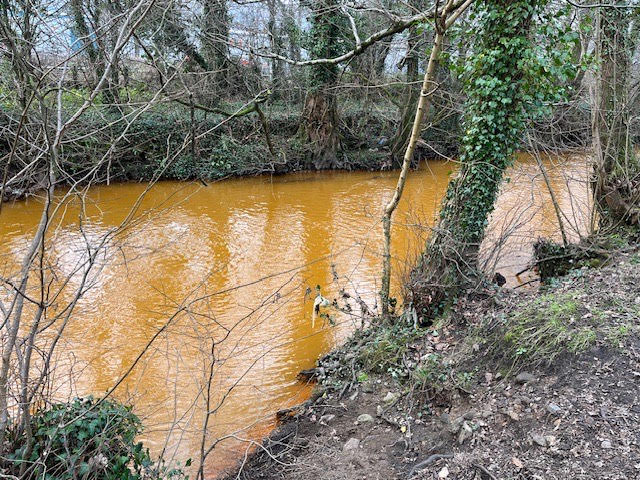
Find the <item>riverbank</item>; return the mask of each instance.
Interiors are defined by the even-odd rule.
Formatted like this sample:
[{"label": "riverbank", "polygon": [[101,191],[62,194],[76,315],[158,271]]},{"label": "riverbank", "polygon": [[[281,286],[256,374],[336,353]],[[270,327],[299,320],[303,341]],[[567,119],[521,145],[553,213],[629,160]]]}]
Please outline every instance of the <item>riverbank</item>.
[{"label": "riverbank", "polygon": [[640,477],[640,395],[637,388],[640,377],[640,252],[636,245],[606,262],[599,268],[581,268],[534,291],[489,290],[460,302],[451,314],[434,327],[419,331],[399,321],[393,332],[380,328],[356,334],[345,346],[319,361],[316,395],[297,409],[285,413],[280,428],[228,478],[261,479],[402,479],[413,478],[492,479],[520,478],[535,479],[631,479]]},{"label": "riverbank", "polygon": [[[302,143],[297,134],[301,119],[301,106],[274,102],[263,107],[269,134],[265,135],[264,126],[256,115],[247,115],[231,119],[204,111],[191,112],[189,108],[178,104],[159,104],[141,112],[132,107],[121,111],[97,104],[69,127],[57,174],[60,187],[79,181],[82,185],[121,182],[145,182],[161,180],[196,181],[208,182],[228,178],[267,174],[276,175],[302,171],[335,170],[377,171],[397,168],[401,159],[392,159],[390,148],[398,129],[398,107],[391,102],[381,101],[372,107],[359,100],[345,100],[340,111],[340,152],[330,165],[314,162],[313,145]],[[16,200],[43,190],[48,178],[47,162],[30,162],[10,153],[14,139],[8,134],[20,112],[0,108],[0,124],[6,127],[5,136],[0,135],[0,152],[13,160],[6,167],[7,186],[3,190],[3,200]],[[561,121],[571,123],[570,134],[557,133],[559,119],[552,117],[538,121],[532,128],[535,147],[543,151],[568,151],[586,148],[589,143],[588,112],[579,111]],[[424,129],[414,157],[417,162],[425,158],[452,158],[457,155],[461,133],[459,115],[450,115]],[[225,108],[232,112],[243,108],[241,103],[229,103]],[[531,143],[521,145],[523,150],[531,149]],[[67,107],[72,112],[74,104],[70,103]]]},{"label": "riverbank", "polygon": [[[397,129],[396,108],[393,104],[380,104],[374,109],[365,109],[359,102],[349,102],[340,111],[340,149],[334,161],[329,164],[315,162],[312,145],[301,143],[297,134],[301,119],[300,109],[296,106],[276,104],[263,107],[269,135],[257,116],[251,115],[228,119],[219,115],[198,111],[192,116],[189,108],[178,105],[157,105],[123,122],[123,112],[97,106],[68,128],[67,136],[79,140],[66,143],[59,165],[58,180],[60,187],[79,180],[81,184],[101,184],[117,182],[145,182],[161,180],[198,181],[208,182],[228,178],[269,174],[276,175],[302,171],[335,170],[377,171],[397,167],[390,155],[390,143]],[[42,190],[48,178],[46,164],[29,166],[30,174],[24,175],[25,163],[15,155],[6,173],[9,180],[3,196],[5,200],[15,200]],[[457,120],[426,129],[415,159],[455,156],[458,146],[459,134]],[[0,151],[8,156],[13,139],[0,137]],[[0,125],[12,123],[11,116],[0,110]],[[239,108],[230,103],[228,110],[233,111]]]}]

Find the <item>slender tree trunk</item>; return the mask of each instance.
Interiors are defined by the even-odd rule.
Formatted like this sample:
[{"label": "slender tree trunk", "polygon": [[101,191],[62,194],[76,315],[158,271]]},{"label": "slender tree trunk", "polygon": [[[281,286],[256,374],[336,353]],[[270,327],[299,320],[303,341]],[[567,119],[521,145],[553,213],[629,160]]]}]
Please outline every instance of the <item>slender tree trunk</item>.
[{"label": "slender tree trunk", "polygon": [[473,60],[473,70],[468,82],[468,99],[466,107],[465,135],[463,140],[460,172],[450,183],[440,211],[439,218],[419,264],[412,273],[407,301],[412,303],[421,319],[431,319],[445,308],[460,289],[472,284],[478,277],[478,251],[485,234],[485,229],[499,191],[506,168],[511,164],[513,155],[520,141],[523,129],[522,68],[524,56],[530,44],[529,33],[531,21],[536,4],[536,0],[486,0],[480,4],[480,29],[478,53]]},{"label": "slender tree trunk", "polygon": [[594,199],[600,226],[628,224],[640,225],[640,165],[631,143],[629,128],[631,109],[629,102],[629,83],[631,59],[635,45],[630,42],[630,23],[633,15],[628,8],[603,7],[599,9],[597,23],[597,54],[600,66],[596,86],[595,108],[593,110],[593,135],[595,162],[595,172],[593,184]]},{"label": "slender tree trunk", "polygon": [[392,198],[385,208],[383,219],[383,268],[380,294],[383,318],[388,319],[390,312],[391,243],[391,222],[393,214],[398,205],[402,195],[421,129],[423,119],[430,106],[430,98],[435,87],[434,78],[446,31],[468,7],[474,0],[469,0],[452,12],[452,0],[446,3],[436,21],[436,33],[416,110],[411,133],[404,156],[402,167],[394,194]]},{"label": "slender tree trunk", "polygon": [[406,99],[401,112],[401,116],[397,131],[392,143],[391,152],[393,163],[399,163],[406,150],[409,140],[415,115],[415,106],[418,100],[420,90],[413,84],[419,80],[419,54],[418,43],[420,35],[416,26],[410,28],[407,40],[407,53],[405,58],[406,70],[406,83],[404,98]]},{"label": "slender tree trunk", "polygon": [[215,90],[228,88],[229,53],[229,27],[230,19],[226,0],[202,0],[203,4],[203,16],[204,24],[202,30],[202,53],[212,75],[213,80],[213,84],[209,87]]},{"label": "slender tree trunk", "polygon": [[[278,0],[268,0],[269,18],[267,26],[271,50],[275,55],[283,55],[283,44],[281,32],[277,22],[278,8],[279,3]],[[273,58],[271,61],[271,73],[272,83],[274,90],[278,90],[283,80],[283,64],[281,60],[277,58]]]}]

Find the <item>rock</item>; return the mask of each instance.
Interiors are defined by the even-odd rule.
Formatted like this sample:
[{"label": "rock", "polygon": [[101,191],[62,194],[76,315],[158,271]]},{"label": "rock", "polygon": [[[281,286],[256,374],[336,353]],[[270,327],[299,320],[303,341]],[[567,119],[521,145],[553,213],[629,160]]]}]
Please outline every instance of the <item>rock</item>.
[{"label": "rock", "polygon": [[389,138],[385,136],[383,136],[379,138],[377,142],[377,146],[381,148],[383,147],[387,147],[389,144]]},{"label": "rock", "polygon": [[556,437],[551,435],[548,435],[544,437],[547,443],[547,445],[552,446],[556,445],[557,441]]},{"label": "rock", "polygon": [[395,402],[400,398],[400,394],[396,392],[388,392],[384,398],[383,397],[383,402],[387,404],[390,404]]},{"label": "rock", "polygon": [[448,427],[449,432],[453,434],[457,434],[460,430],[461,429],[463,424],[464,424],[464,417],[459,417],[450,423]]},{"label": "rock", "polygon": [[533,382],[537,379],[536,378],[533,374],[526,372],[521,372],[521,373],[517,375],[516,380],[517,383],[522,384]]},{"label": "rock", "polygon": [[362,387],[362,391],[365,393],[373,393],[374,390],[372,385],[371,382],[365,382]]},{"label": "rock", "polygon": [[486,373],[485,374],[485,380],[487,384],[491,383],[493,379],[493,374],[488,372]]},{"label": "rock", "polygon": [[326,424],[330,422],[335,419],[336,415],[332,414],[325,414],[320,417],[320,423],[324,423]]},{"label": "rock", "polygon": [[384,410],[382,406],[378,405],[377,404],[376,410],[376,414],[379,418],[380,417],[384,414]]},{"label": "rock", "polygon": [[558,416],[562,413],[562,409],[557,404],[553,403],[549,403],[547,406],[547,411],[551,414],[557,416]]},{"label": "rock", "polygon": [[359,424],[369,423],[373,423],[374,422],[374,418],[370,415],[365,413],[366,414],[363,414],[359,415],[356,422]]},{"label": "rock", "polygon": [[356,438],[351,438],[344,444],[343,448],[343,452],[353,452],[358,450],[359,449],[360,441]]},{"label": "rock", "polygon": [[471,426],[466,422],[465,421],[462,425],[462,426],[458,435],[458,443],[461,445],[469,438],[473,435],[473,430]]},{"label": "rock", "polygon": [[445,412],[439,416],[439,420],[445,425],[447,426],[451,424],[451,419],[449,414]]},{"label": "rock", "polygon": [[478,412],[477,411],[472,409],[464,414],[464,416],[463,416],[465,420],[472,420],[478,416]]},{"label": "rock", "polygon": [[442,468],[438,474],[438,478],[440,479],[444,479],[448,477],[449,475],[449,471],[447,467],[448,466],[446,466]]},{"label": "rock", "polygon": [[297,376],[299,380],[303,380],[307,381],[316,379],[319,375],[320,372],[318,368],[310,368],[312,369],[302,370],[300,371]]},{"label": "rock", "polygon": [[601,442],[601,448],[606,449],[611,449],[613,445],[612,446],[612,442],[608,440],[605,440]]},{"label": "rock", "polygon": [[531,433],[531,438],[534,443],[542,447],[546,447],[547,445],[547,441],[543,435],[535,433],[533,433],[532,435]]}]

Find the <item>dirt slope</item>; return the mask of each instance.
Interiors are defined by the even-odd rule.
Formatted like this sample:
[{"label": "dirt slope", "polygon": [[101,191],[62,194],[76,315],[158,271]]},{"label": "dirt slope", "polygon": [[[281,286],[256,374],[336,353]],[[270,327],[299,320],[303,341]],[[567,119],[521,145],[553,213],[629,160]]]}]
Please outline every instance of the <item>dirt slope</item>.
[{"label": "dirt slope", "polygon": [[[372,374],[365,363],[375,357],[354,353],[353,344],[321,361],[324,367],[317,398],[291,413],[270,439],[230,478],[311,480],[368,479],[640,479],[640,254],[625,255],[614,264],[598,269],[580,270],[560,280],[542,292],[502,292],[497,302],[489,298],[463,302],[447,324],[420,334],[404,343],[399,369],[386,368],[386,373]],[[358,353],[381,343],[370,339],[358,346]]]}]

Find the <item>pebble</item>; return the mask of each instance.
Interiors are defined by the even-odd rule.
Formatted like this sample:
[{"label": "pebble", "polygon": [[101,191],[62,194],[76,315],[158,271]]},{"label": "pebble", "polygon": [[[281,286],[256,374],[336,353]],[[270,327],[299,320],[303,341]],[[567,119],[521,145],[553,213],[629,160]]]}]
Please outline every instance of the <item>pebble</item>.
[{"label": "pebble", "polygon": [[507,414],[511,419],[511,420],[515,421],[519,421],[519,415],[515,412],[513,410],[509,410],[507,413]]},{"label": "pebble", "polygon": [[562,413],[562,409],[557,404],[553,403],[549,403],[547,406],[547,411],[551,414],[557,416],[558,416]]},{"label": "pebble", "polygon": [[362,414],[357,417],[357,423],[359,424],[368,423],[372,423],[374,422],[374,418],[370,415],[365,413],[366,414]]},{"label": "pebble", "polygon": [[473,435],[473,430],[471,426],[466,422],[465,421],[462,425],[462,426],[458,435],[458,443],[461,445],[469,438]]},{"label": "pebble", "polygon": [[612,447],[612,442],[608,440],[605,440],[601,442],[601,448],[606,449],[611,449]]},{"label": "pebble", "polygon": [[475,410],[470,410],[464,414],[464,419],[467,420],[472,420],[478,416],[478,412]]},{"label": "pebble", "polygon": [[455,434],[459,432],[465,422],[463,417],[458,417],[448,425],[448,429],[450,433]]},{"label": "pebble", "polygon": [[351,438],[344,444],[343,449],[343,451],[346,452],[355,451],[359,449],[360,441],[356,438]]},{"label": "pebble", "polygon": [[384,398],[383,397],[383,402],[388,404],[393,403],[399,399],[400,395],[399,393],[395,392],[388,392]]},{"label": "pebble", "polygon": [[521,373],[517,375],[516,380],[517,383],[522,384],[533,382],[537,379],[536,378],[533,374],[526,372],[521,372]]},{"label": "pebble", "polygon": [[547,445],[547,441],[544,436],[540,435],[542,434],[533,433],[532,435],[531,433],[531,438],[534,443],[542,447],[546,447]]},{"label": "pebble", "polygon": [[376,415],[380,417],[384,414],[384,410],[382,406],[378,405],[377,404],[376,411]]},{"label": "pebble", "polygon": [[450,425],[451,423],[451,419],[449,414],[445,412],[439,416],[439,420],[445,425]]},{"label": "pebble", "polygon": [[320,422],[325,424],[330,422],[335,419],[336,415],[332,414],[325,414],[320,417]]}]

